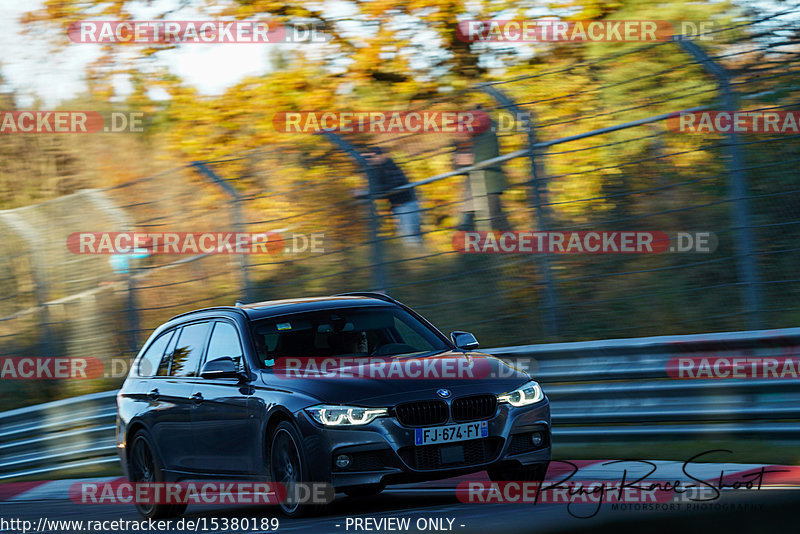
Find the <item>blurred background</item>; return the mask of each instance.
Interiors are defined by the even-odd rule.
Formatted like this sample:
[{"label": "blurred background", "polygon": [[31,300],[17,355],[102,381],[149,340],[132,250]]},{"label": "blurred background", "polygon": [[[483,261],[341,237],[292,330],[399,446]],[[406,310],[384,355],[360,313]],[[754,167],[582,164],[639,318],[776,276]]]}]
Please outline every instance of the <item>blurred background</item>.
[{"label": "blurred background", "polygon": [[[800,13],[792,2],[650,2],[638,0],[543,2],[464,2],[443,0],[299,2],[245,1],[207,2],[45,1],[15,13],[13,31],[0,66],[2,109],[131,110],[145,112],[144,133],[80,135],[0,135],[0,356],[70,356],[131,359],[154,327],[174,315],[200,307],[353,291],[383,291],[418,310],[446,333],[457,328],[474,332],[483,347],[797,326],[799,316],[800,148],[797,134],[688,134],[668,129],[666,116],[689,108],[794,111],[800,100]],[[276,112],[312,110],[470,110],[480,106],[498,123],[525,111],[532,126],[498,133],[505,185],[501,199],[509,224],[514,230],[709,231],[720,241],[712,254],[602,255],[464,255],[453,249],[452,239],[465,207],[464,176],[452,173],[459,138],[444,134],[325,135],[282,133],[272,125]],[[160,19],[267,18],[286,24],[315,24],[332,38],[327,42],[268,45],[72,45],[65,31],[74,20]],[[66,248],[67,236],[74,232],[238,231],[324,234],[323,251],[263,255],[153,256],[116,264],[106,255],[75,255]],[[548,16],[571,20],[620,19],[714,21],[714,32],[693,42],[701,53],[678,41],[657,42],[467,43],[456,37],[457,20],[536,18]],[[410,244],[402,238],[388,200],[358,195],[370,186],[368,172],[347,149],[363,150],[366,145],[380,145],[413,184],[420,211],[422,244]],[[89,381],[4,381],[0,385],[0,410],[115,388],[124,375]],[[61,73],[64,83],[50,81],[62,61],[77,61],[80,68]],[[708,68],[723,66],[732,101]],[[28,43],[40,52],[36,64],[26,57]]]}]

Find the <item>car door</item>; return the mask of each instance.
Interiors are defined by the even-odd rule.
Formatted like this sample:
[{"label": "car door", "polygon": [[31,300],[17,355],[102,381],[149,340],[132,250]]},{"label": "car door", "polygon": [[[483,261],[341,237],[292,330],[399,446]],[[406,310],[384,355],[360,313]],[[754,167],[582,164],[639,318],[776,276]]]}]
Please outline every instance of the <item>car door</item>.
[{"label": "car door", "polygon": [[[257,468],[257,459],[261,453],[258,422],[253,413],[253,387],[235,378],[201,379],[195,380],[195,388],[192,395],[195,400],[192,413],[192,429],[197,461],[196,468],[201,471],[218,474],[240,474],[253,473]],[[246,365],[241,334],[237,326],[229,320],[218,320],[214,322],[203,363],[226,356],[232,358],[243,372]]]},{"label": "car door", "polygon": [[160,335],[147,346],[136,368],[132,370],[126,382],[122,395],[132,402],[118,403],[119,416],[129,420],[135,418],[145,424],[159,449],[159,457],[163,459],[162,448],[171,446],[163,441],[167,434],[163,433],[177,417],[175,404],[167,400],[167,391],[171,392],[164,379],[168,378],[171,355],[179,328],[167,330]]},{"label": "car door", "polygon": [[151,381],[151,389],[145,393],[153,404],[148,411],[147,423],[164,465],[164,469],[179,471],[191,470],[195,451],[192,441],[186,437],[191,433],[191,417],[193,402],[191,398],[193,390],[192,378],[197,376],[200,361],[210,325],[208,321],[201,321],[187,324],[177,329],[165,352],[156,374]]}]

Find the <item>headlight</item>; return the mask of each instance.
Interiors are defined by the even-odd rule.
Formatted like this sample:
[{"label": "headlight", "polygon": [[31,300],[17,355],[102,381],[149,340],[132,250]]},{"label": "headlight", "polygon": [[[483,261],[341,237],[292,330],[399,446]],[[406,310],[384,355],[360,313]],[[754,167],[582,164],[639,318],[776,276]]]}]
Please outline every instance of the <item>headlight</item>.
[{"label": "headlight", "polygon": [[371,408],[344,406],[325,405],[317,405],[304,409],[316,422],[326,426],[356,426],[368,424],[376,418],[388,414],[388,408]]},{"label": "headlight", "polygon": [[497,397],[498,403],[508,403],[515,407],[519,407],[529,405],[541,401],[544,397],[543,391],[537,382],[533,381],[530,381],[518,389],[508,393],[498,395]]}]

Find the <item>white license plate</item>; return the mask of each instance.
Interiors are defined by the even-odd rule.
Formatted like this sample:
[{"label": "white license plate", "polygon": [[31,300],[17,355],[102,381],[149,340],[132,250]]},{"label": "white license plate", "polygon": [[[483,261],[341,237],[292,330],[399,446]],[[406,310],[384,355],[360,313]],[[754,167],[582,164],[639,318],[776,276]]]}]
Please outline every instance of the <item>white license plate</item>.
[{"label": "white license plate", "polygon": [[480,421],[471,423],[457,424],[415,429],[415,445],[423,445],[455,442],[488,437],[488,421]]}]

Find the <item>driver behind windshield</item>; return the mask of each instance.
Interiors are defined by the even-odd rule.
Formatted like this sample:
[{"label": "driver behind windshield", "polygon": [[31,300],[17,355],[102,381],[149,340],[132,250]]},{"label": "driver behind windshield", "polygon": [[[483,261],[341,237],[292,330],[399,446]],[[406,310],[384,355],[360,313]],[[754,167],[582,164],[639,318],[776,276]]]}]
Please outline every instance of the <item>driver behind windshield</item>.
[{"label": "driver behind windshield", "polygon": [[366,309],[338,309],[334,311],[314,311],[265,318],[256,322],[253,329],[255,347],[259,360],[264,368],[274,367],[280,359],[353,356],[382,357],[439,352],[448,349],[447,344],[426,325],[402,309],[391,307],[370,307]]},{"label": "driver behind windshield", "polygon": [[360,331],[353,331],[349,332],[335,332],[328,335],[327,342],[333,356],[364,354],[368,354],[368,345],[366,332]]}]

